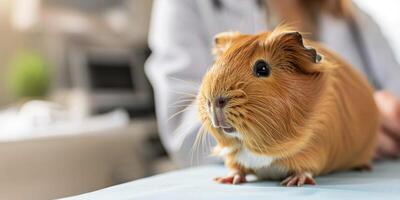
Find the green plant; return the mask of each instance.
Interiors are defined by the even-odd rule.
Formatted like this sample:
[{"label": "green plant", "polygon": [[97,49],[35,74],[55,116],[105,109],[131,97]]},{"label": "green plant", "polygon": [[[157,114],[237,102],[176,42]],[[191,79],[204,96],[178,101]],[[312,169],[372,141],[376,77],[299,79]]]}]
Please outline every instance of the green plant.
[{"label": "green plant", "polygon": [[50,76],[49,69],[44,60],[39,54],[31,51],[25,51],[27,52],[20,53],[12,59],[10,67],[9,81],[9,87],[11,91],[16,97],[21,98],[27,97],[31,98],[44,97],[48,92],[50,84]]}]

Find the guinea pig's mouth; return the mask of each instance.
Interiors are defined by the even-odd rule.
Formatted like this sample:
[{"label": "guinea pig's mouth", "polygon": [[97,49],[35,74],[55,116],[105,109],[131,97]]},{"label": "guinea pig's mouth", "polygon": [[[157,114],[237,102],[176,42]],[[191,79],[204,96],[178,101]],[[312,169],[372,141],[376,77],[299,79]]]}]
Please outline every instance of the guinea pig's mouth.
[{"label": "guinea pig's mouth", "polygon": [[241,138],[240,134],[236,131],[236,129],[232,127],[227,127],[229,128],[221,128],[226,135],[232,137],[236,138],[241,139]]},{"label": "guinea pig's mouth", "polygon": [[232,127],[227,127],[229,128],[222,128],[224,132],[230,134],[228,133],[232,133],[236,131],[236,129]]}]

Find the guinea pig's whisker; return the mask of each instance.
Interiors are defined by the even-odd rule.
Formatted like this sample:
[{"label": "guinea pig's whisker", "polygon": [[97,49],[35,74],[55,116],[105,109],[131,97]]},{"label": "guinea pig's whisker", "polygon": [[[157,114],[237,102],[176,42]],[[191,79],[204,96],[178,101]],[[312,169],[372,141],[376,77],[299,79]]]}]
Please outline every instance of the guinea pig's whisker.
[{"label": "guinea pig's whisker", "polygon": [[172,115],[166,120],[169,121],[180,114],[184,112],[192,106],[188,106],[183,109],[179,111],[178,111]]},{"label": "guinea pig's whisker", "polygon": [[[270,117],[271,116],[279,115],[279,113],[272,113],[269,115],[266,114],[260,111],[261,107],[257,108],[252,112],[258,113],[257,114],[263,117],[261,117],[261,118],[269,122],[267,123],[261,123],[259,122],[260,125],[266,124],[268,129],[266,130],[269,130],[273,132],[278,133],[279,131],[276,127],[280,126],[277,124],[278,122]],[[289,138],[290,137],[282,135],[286,138],[289,139]],[[256,105],[255,107],[257,107]]]},{"label": "guinea pig's whisker", "polygon": [[[206,135],[207,139],[207,151],[210,152],[211,152],[212,146],[211,137],[210,136],[212,135]],[[206,130],[205,131],[206,133]]]},{"label": "guinea pig's whisker", "polygon": [[240,115],[240,111],[236,109],[232,109],[230,110],[230,114],[231,114],[236,117],[239,117]]},{"label": "guinea pig's whisker", "polygon": [[172,93],[185,95],[190,96],[196,98],[197,96],[197,94],[195,94],[183,92],[171,90]]},{"label": "guinea pig's whisker", "polygon": [[245,137],[242,137],[246,140],[249,140],[250,138],[251,144],[255,144],[256,148],[261,152],[262,152],[262,150],[258,141],[259,141],[259,138],[256,134],[256,137],[250,136],[245,132],[240,133]]},{"label": "guinea pig's whisker", "polygon": [[181,103],[190,102],[191,104],[194,100],[195,102],[195,99],[184,99],[176,101],[170,105],[175,105]]},{"label": "guinea pig's whisker", "polygon": [[192,105],[196,105],[193,100],[186,100],[182,101],[178,101],[169,105],[170,106],[176,106],[187,105],[185,106]]},{"label": "guinea pig's whisker", "polygon": [[263,132],[269,136],[272,137],[271,131],[272,132],[278,132],[278,131],[274,126],[266,125],[264,125],[268,123],[263,123],[256,119],[257,118],[252,118],[253,121],[256,122],[257,125],[261,128],[262,128]]},{"label": "guinea pig's whisker", "polygon": [[194,101],[199,97],[195,96],[182,96],[178,97],[177,101],[178,99],[178,101],[181,100],[190,100]]},{"label": "guinea pig's whisker", "polygon": [[185,128],[188,128],[184,126],[188,126],[187,125],[186,123],[182,123],[173,131],[172,135],[175,137],[183,137],[185,136],[181,134],[187,133],[185,132]]},{"label": "guinea pig's whisker", "polygon": [[211,145],[210,136],[212,135],[208,134],[207,133],[206,129],[204,132],[203,130],[203,135],[205,136],[202,136],[206,138],[202,140],[204,141],[202,148],[203,150],[203,155],[207,155],[207,154],[209,155],[211,151]]},{"label": "guinea pig's whisker", "polygon": [[263,123],[259,122],[256,118],[252,118],[252,119],[256,124],[258,126],[261,128],[262,128],[262,132],[266,134],[267,135],[269,136],[267,137],[257,134],[260,132],[258,131],[254,131],[254,134],[261,140],[265,142],[266,142],[266,139],[270,140],[276,144],[277,143],[275,139],[274,139],[272,134],[270,132],[271,129],[274,129],[271,127],[265,127]]},{"label": "guinea pig's whisker", "polygon": [[[190,164],[193,165],[194,151],[193,149],[199,149],[198,146],[199,146],[199,142],[202,138],[204,134],[205,133],[202,133],[204,129],[204,125],[202,125],[198,131],[198,133],[196,137],[196,139],[191,149],[190,155]],[[189,129],[192,127],[188,127],[187,124],[183,123],[181,123],[174,131],[172,135],[174,136],[172,137],[177,137],[177,138],[181,137],[185,137],[186,136],[182,134],[188,133],[186,132],[188,131],[184,129]],[[200,155],[197,155],[197,159],[199,156]],[[196,162],[199,163],[199,161]]]},{"label": "guinea pig's whisker", "polygon": [[169,105],[168,108],[178,108],[187,107],[198,106],[196,104],[188,103],[184,104],[184,103],[181,104]]},{"label": "guinea pig's whisker", "polygon": [[251,137],[252,143],[252,145],[253,143],[258,150],[260,151],[258,152],[263,152],[263,148],[262,150],[260,143],[259,145],[260,142],[258,141],[261,141],[253,137]]},{"label": "guinea pig's whisker", "polygon": [[169,77],[169,79],[183,82],[195,87],[198,88],[200,87],[200,83],[188,80],[181,79],[174,77]]},{"label": "guinea pig's whisker", "polygon": [[179,96],[178,99],[179,100],[193,100],[197,99],[197,96],[187,96],[181,95],[183,96]]},{"label": "guinea pig's whisker", "polygon": [[235,100],[234,98],[227,107],[228,108],[233,108],[238,107],[244,104],[247,100],[243,98],[235,98]]},{"label": "guinea pig's whisker", "polygon": [[187,107],[190,106],[188,107],[193,106],[195,105],[191,104],[182,104],[180,105],[171,105],[167,107],[170,108],[178,108]]},{"label": "guinea pig's whisker", "polygon": [[[198,132],[195,139],[194,143],[191,149],[191,165],[194,165],[193,160],[195,156],[196,156],[197,162],[198,165],[199,163],[199,157],[202,155],[199,155],[199,150],[201,146],[201,144],[203,144],[205,134],[206,136],[207,131],[204,126],[204,124],[203,124],[198,131]],[[196,151],[196,155],[195,154]]]},{"label": "guinea pig's whisker", "polygon": [[202,137],[201,131],[203,126],[201,126],[197,134],[194,142],[192,147],[190,151],[190,156],[191,154],[190,158],[191,160],[190,165],[193,166],[194,164],[194,159],[196,155],[197,160],[197,164],[199,162],[198,158],[198,154],[194,155],[196,154],[194,153],[199,151],[197,151],[199,148],[199,144]]}]

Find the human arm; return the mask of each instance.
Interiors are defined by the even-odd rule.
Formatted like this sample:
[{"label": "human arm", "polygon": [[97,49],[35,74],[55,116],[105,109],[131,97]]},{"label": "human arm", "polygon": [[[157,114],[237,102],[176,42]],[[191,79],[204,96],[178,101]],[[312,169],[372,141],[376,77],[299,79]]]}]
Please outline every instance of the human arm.
[{"label": "human arm", "polygon": [[[211,41],[209,41],[197,9],[196,1],[182,0],[156,0],[154,3],[153,12],[150,30],[149,43],[152,53],[146,64],[146,73],[149,78],[154,90],[158,125],[161,140],[169,154],[180,166],[188,166],[194,164],[201,164],[213,161],[207,156],[208,149],[195,148],[193,154],[191,150],[198,132],[201,125],[197,118],[197,109],[194,101],[202,76],[211,64],[212,58],[210,52],[210,47]],[[179,112],[180,114],[174,115]]]}]

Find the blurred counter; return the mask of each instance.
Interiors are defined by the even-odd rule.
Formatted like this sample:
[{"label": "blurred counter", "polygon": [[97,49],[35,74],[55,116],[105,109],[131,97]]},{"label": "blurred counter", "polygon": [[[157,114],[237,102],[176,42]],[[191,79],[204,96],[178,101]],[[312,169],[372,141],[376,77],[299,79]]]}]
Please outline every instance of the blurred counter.
[{"label": "blurred counter", "polygon": [[[129,120],[124,111],[118,111],[85,119],[55,122],[50,126],[44,126],[43,124],[51,124],[52,118],[45,119],[51,115],[39,116],[35,115],[36,125],[41,124],[34,129],[29,119],[33,120],[30,115],[18,116],[12,115],[12,109],[0,114],[0,163],[0,199],[52,199],[91,191],[143,177],[151,173],[148,160],[150,147],[146,146],[148,138],[156,135],[156,125],[154,119]],[[27,113],[39,113],[33,109]],[[6,115],[11,118],[6,122]],[[41,115],[47,113],[42,110]]]}]

